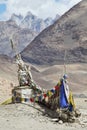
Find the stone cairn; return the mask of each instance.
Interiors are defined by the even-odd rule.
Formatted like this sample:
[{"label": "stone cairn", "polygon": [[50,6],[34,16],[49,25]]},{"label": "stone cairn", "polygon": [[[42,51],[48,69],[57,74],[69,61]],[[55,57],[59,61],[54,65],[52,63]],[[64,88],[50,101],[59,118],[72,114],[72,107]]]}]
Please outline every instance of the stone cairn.
[{"label": "stone cairn", "polygon": [[[13,91],[12,89],[12,95],[13,93],[12,99],[13,103],[24,102],[22,101],[27,102],[31,101],[32,102],[36,102],[40,104],[41,104],[45,105],[43,106],[49,108],[48,116],[49,114],[49,116],[57,118],[60,122],[60,120],[63,122],[75,122],[76,117],[79,117],[81,114],[79,110],[77,109],[76,108],[74,102],[73,97],[74,96],[70,95],[68,85],[67,87],[67,83],[64,76],[63,78],[59,80],[58,84],[50,90],[46,90],[40,89],[42,88],[37,86],[39,85],[36,85],[32,77],[32,75],[30,71],[30,67],[27,65],[25,65],[22,59],[20,54],[17,54],[16,57],[16,62],[18,65],[18,76],[19,86],[14,87]],[[66,107],[61,107],[60,104],[60,100],[61,94],[60,92],[61,84],[64,83],[66,98],[67,98],[67,102],[68,106]],[[51,109],[51,113],[50,111]]]}]

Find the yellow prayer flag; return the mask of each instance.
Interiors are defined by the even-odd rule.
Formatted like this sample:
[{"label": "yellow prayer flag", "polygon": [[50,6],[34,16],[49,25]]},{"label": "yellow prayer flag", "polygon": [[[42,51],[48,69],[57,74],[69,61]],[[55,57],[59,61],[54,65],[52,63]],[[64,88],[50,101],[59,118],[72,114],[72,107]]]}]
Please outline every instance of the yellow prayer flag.
[{"label": "yellow prayer flag", "polygon": [[71,91],[70,90],[69,99],[69,104],[72,104],[73,108],[77,107],[76,106],[74,102],[73,96]]}]

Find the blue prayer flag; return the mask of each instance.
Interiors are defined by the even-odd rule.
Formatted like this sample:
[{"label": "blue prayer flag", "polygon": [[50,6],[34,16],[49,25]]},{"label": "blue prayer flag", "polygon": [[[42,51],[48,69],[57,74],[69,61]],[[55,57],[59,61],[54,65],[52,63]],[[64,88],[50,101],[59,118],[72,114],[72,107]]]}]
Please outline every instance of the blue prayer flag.
[{"label": "blue prayer flag", "polygon": [[67,98],[66,96],[64,86],[64,84],[63,81],[60,87],[60,108],[67,108],[68,107],[68,103]]}]

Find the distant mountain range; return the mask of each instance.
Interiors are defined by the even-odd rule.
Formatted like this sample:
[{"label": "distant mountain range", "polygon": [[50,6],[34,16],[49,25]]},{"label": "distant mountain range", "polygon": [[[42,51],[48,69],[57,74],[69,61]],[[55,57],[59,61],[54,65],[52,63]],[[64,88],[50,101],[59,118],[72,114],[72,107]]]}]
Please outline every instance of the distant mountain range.
[{"label": "distant mountain range", "polygon": [[59,19],[60,16],[58,15],[56,15],[55,19],[50,18],[52,17],[47,18],[44,20],[40,18],[39,18],[31,13],[32,12],[28,12],[24,18],[22,15],[18,15],[14,14],[11,16],[10,20],[15,21],[17,25],[18,25],[22,28],[26,28],[31,30],[35,32],[39,32],[38,33],[40,32],[47,27],[54,23],[55,20]]},{"label": "distant mountain range", "polygon": [[[28,12],[26,16],[24,17],[21,15],[19,15],[13,14],[9,20],[7,21],[0,21],[0,54],[4,54],[12,57],[13,55],[14,57],[15,53],[20,53],[34,38],[45,28],[52,24],[54,21],[59,18],[59,15],[56,16],[55,20],[51,20],[53,19],[52,18],[48,18],[44,20],[39,18],[31,13],[32,12]],[[13,40],[15,45],[15,49],[14,51],[12,50],[10,41],[11,37]]]},{"label": "distant mountain range", "polygon": [[67,63],[83,62],[87,62],[87,0],[84,0],[82,1],[71,9],[66,13],[58,20],[55,23],[44,30],[26,47],[22,53],[22,55],[25,60],[26,61],[37,64],[42,64],[40,65],[47,64],[57,64],[64,63],[64,61]]},{"label": "distant mountain range", "polygon": [[[0,22],[0,54],[4,54],[12,57],[13,55],[14,57],[15,53],[18,53],[22,51],[33,39],[37,34],[37,33],[31,30],[27,29],[23,28],[25,29],[20,28],[14,21],[10,20],[8,21]],[[14,50],[12,50],[11,46],[10,39],[13,39],[14,43]]]}]

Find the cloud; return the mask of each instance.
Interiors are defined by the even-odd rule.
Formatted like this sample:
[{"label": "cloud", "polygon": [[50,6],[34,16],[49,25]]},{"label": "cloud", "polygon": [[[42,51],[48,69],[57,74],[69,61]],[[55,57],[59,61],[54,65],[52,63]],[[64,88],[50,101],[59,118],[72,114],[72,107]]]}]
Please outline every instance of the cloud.
[{"label": "cloud", "polygon": [[51,17],[55,17],[56,14],[60,14],[60,15],[64,13],[72,7],[72,6],[82,0],[1,0],[2,3],[6,3],[7,9],[5,13],[4,12],[3,17],[7,19],[8,18],[9,18],[12,13],[26,15],[27,12],[30,11],[34,14],[40,17],[41,18]]}]

